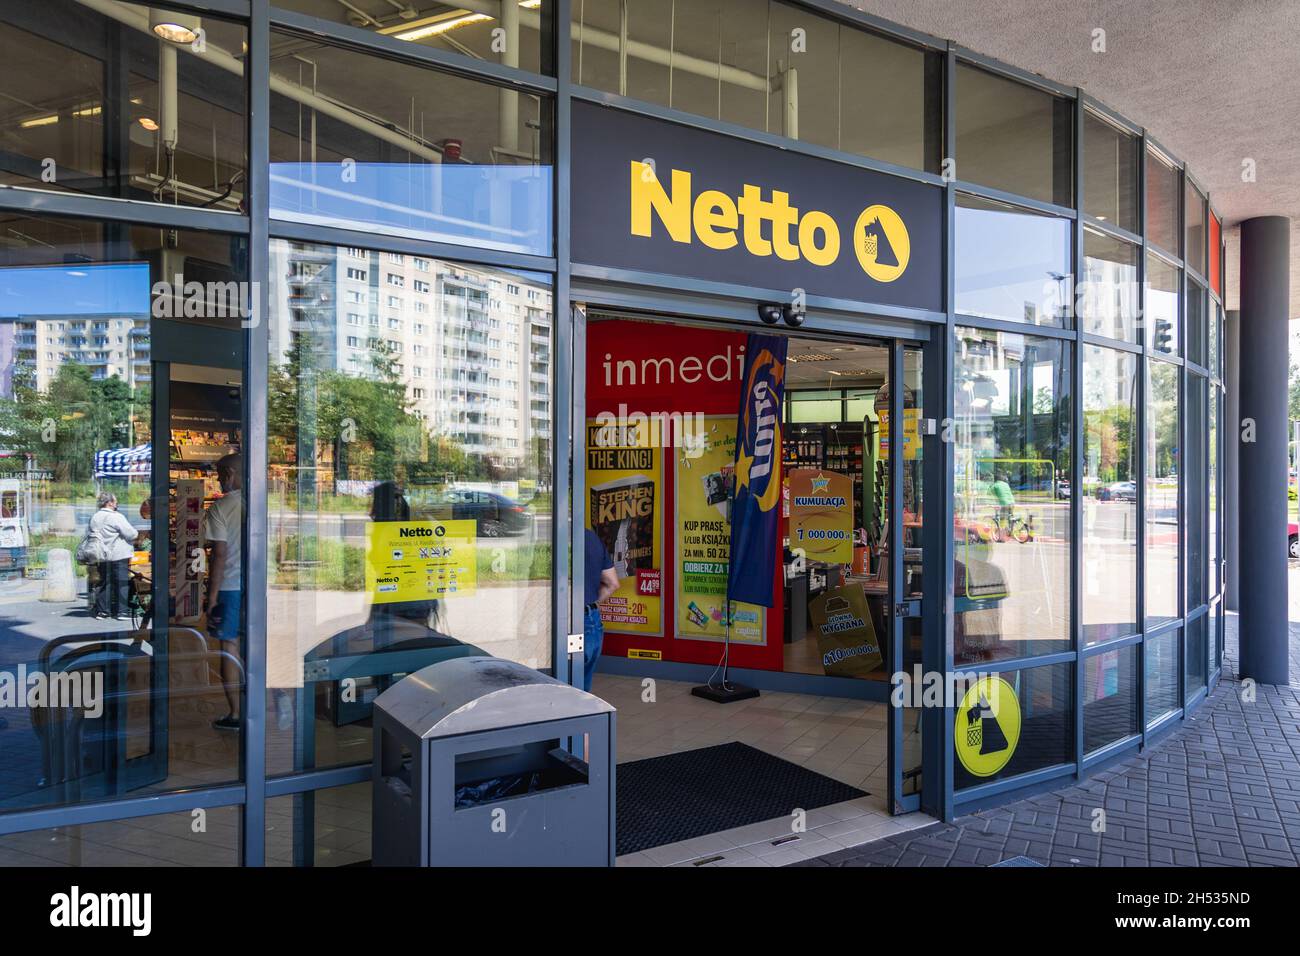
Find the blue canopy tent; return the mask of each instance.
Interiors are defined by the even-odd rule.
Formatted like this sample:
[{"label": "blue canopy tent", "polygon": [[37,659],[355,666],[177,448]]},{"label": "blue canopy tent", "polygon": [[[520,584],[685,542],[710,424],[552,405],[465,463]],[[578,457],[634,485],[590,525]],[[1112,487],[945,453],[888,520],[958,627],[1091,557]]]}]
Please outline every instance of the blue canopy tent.
[{"label": "blue canopy tent", "polygon": [[100,479],[110,477],[119,478],[148,477],[151,472],[151,445],[147,443],[130,448],[114,449],[99,451],[95,454],[94,470],[95,478]]}]

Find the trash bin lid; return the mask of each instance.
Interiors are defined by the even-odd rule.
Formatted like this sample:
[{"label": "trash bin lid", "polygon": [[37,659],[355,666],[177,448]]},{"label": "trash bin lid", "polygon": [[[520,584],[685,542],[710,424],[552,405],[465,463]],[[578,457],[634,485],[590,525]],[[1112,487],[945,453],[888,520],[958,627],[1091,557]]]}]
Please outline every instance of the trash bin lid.
[{"label": "trash bin lid", "polygon": [[612,712],[615,708],[600,698],[520,664],[486,655],[444,660],[408,675],[375,698],[373,706],[422,739],[439,738],[494,729]]}]

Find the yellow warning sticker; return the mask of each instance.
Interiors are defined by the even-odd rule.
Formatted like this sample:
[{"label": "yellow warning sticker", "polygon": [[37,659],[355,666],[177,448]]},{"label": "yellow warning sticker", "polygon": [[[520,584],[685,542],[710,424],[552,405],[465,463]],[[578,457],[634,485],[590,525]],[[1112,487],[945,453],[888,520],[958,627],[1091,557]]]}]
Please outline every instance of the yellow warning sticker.
[{"label": "yellow warning sticker", "polygon": [[1004,768],[1015,751],[1021,731],[1021,711],[1016,693],[1008,682],[1000,677],[985,675],[976,680],[967,690],[957,709],[954,733],[954,744],[959,761],[968,772],[979,777],[992,777]]},{"label": "yellow warning sticker", "polygon": [[657,650],[641,649],[633,649],[629,648],[627,652],[627,657],[631,659],[653,660],[658,661],[662,661],[662,652]]}]

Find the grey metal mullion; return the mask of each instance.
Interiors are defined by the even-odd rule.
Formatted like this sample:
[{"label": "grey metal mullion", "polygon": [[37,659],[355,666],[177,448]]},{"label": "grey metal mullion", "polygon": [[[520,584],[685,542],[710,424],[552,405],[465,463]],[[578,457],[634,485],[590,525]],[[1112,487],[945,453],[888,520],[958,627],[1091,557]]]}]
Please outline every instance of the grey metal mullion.
[{"label": "grey metal mullion", "polygon": [[1146,351],[1143,344],[1113,338],[1096,333],[1082,331],[1079,340],[1085,345],[1093,345],[1141,356]]},{"label": "grey metal mullion", "polygon": [[1148,378],[1147,350],[1151,339],[1147,311],[1148,258],[1150,246],[1147,236],[1149,229],[1147,209],[1147,135],[1144,128],[1140,134],[1140,161],[1138,165],[1139,217],[1143,237],[1138,265],[1138,286],[1142,352],[1138,358],[1136,384],[1137,389],[1136,416],[1138,448],[1136,459],[1136,501],[1139,539],[1136,566],[1137,623],[1143,639],[1138,643],[1137,707],[1143,748],[1147,745],[1148,707],[1146,689],[1146,661],[1148,634],[1146,610],[1146,553],[1147,545],[1146,492],[1147,418],[1146,413]]},{"label": "grey metal mullion", "polygon": [[792,6],[805,8],[813,12],[868,32],[880,34],[887,38],[942,54],[947,50],[947,41],[931,34],[895,23],[847,5],[841,0],[781,0]]},{"label": "grey metal mullion", "polygon": [[1075,208],[1035,199],[1030,197],[966,180],[958,180],[955,185],[961,192],[989,200],[1019,207],[1058,218],[1069,219],[1078,218],[1079,212]]},{"label": "grey metal mullion", "polygon": [[1141,127],[1121,115],[1099,100],[1083,92],[1080,97],[1081,101],[1085,107],[1099,118],[1131,136],[1138,137],[1143,133]]},{"label": "grey metal mullion", "polygon": [[250,231],[249,219],[240,213],[104,196],[51,191],[22,186],[0,186],[0,209],[35,216],[43,215],[118,221],[139,225],[234,234],[246,234]]},{"label": "grey metal mullion", "polygon": [[[1074,664],[1074,699],[1071,706],[1074,716],[1076,776],[1081,776],[1084,753],[1083,701],[1085,692],[1085,670],[1081,654],[1084,642],[1081,606],[1083,570],[1081,556],[1084,537],[1082,515],[1084,420],[1083,412],[1084,378],[1082,320],[1078,308],[1078,286],[1084,271],[1084,220],[1081,214],[1074,222],[1073,262],[1075,282],[1070,311],[1074,336],[1071,360],[1071,451],[1070,524],[1071,528],[1070,557],[1070,594],[1072,646],[1078,655]],[[1082,89],[1075,88],[1074,198],[1078,208],[1082,214],[1085,198],[1084,127],[1085,115]]]},{"label": "grey metal mullion", "polygon": [[369,782],[373,775],[373,760],[368,760],[364,763],[318,769],[307,772],[267,778],[265,796],[270,799],[290,796],[311,791],[335,788]]},{"label": "grey metal mullion", "polygon": [[558,260],[554,257],[511,252],[389,234],[273,218],[269,226],[271,238],[282,238],[294,241],[361,248],[382,252],[391,252],[425,257],[469,265],[483,265],[501,268],[540,272],[555,272]]},{"label": "grey metal mullion", "polygon": [[550,94],[557,90],[557,79],[524,70],[441,50],[347,25],[337,24],[298,12],[276,8],[271,11],[272,26],[278,31],[286,31],[414,66],[426,67],[450,74],[479,79],[532,92]]},{"label": "grey metal mullion", "polygon": [[167,0],[167,7],[182,9],[190,9],[199,13],[212,13],[244,19],[248,18],[250,14],[250,0]]},{"label": "grey metal mullion", "polygon": [[858,154],[846,152],[736,124],[590,87],[573,85],[570,91],[574,99],[746,141],[775,147],[790,152],[833,161],[844,165],[887,174],[936,186],[944,186],[943,177],[923,170],[889,163]]},{"label": "grey metal mullion", "polygon": [[1075,89],[959,45],[955,48],[957,59],[963,64],[975,66],[985,71],[1059,97],[1074,98]]},{"label": "grey metal mullion", "polygon": [[[904,622],[898,611],[904,596],[904,537],[902,497],[903,485],[903,420],[905,404],[905,379],[904,346],[896,340],[890,345],[889,400],[889,473],[888,532],[891,543],[889,549],[889,606],[888,611],[890,650],[889,658],[891,670],[896,674],[903,671]],[[889,734],[887,752],[887,770],[889,782],[889,810],[895,812],[902,800],[904,708],[891,706],[889,710]],[[863,522],[869,526],[868,518],[864,513]]]},{"label": "grey metal mullion", "polygon": [[[251,229],[248,261],[252,292],[252,325],[245,338],[243,389],[243,452],[246,488],[254,487],[251,478],[263,483],[267,472],[269,337],[270,74],[268,0],[252,0],[247,69],[250,82],[248,118],[249,146],[248,199]],[[242,863],[251,866],[265,865],[266,708],[268,567],[267,542],[268,503],[266,494],[247,494],[244,501],[246,546],[244,567],[245,657],[245,693],[240,717],[247,803],[243,815]]]},{"label": "grey metal mullion", "polygon": [[959,325],[976,326],[987,330],[1015,334],[1029,335],[1056,340],[1073,341],[1076,337],[1074,329],[1057,326],[1044,326],[1013,320],[979,316],[956,312],[956,320]]},{"label": "grey metal mullion", "polygon": [[1135,645],[1141,642],[1143,635],[1139,632],[1122,637],[1107,640],[1080,649],[1079,656],[1081,661],[1107,652]]},{"label": "grey metal mullion", "polygon": [[556,122],[555,219],[556,289],[553,301],[552,393],[555,397],[552,414],[553,536],[553,662],[555,677],[579,686],[581,674],[575,673],[577,660],[567,652],[567,635],[579,631],[584,622],[583,595],[578,583],[583,580],[583,550],[577,546],[586,520],[579,504],[585,501],[583,463],[575,433],[575,419],[585,415],[585,363],[579,365],[578,318],[572,298],[570,181],[572,164],[571,117],[572,110],[571,43],[571,0],[553,0],[555,21],[554,39],[557,82]]},{"label": "grey metal mullion", "polygon": [[1086,226],[1111,238],[1135,244],[1141,244],[1142,236],[1138,233],[1133,232],[1109,222],[1092,216],[1082,212],[1082,206],[1080,206],[1080,217]]},{"label": "grey metal mullion", "polygon": [[238,807],[246,801],[244,785],[231,784],[183,791],[135,796],[123,799],[66,805],[56,805],[28,810],[0,813],[0,836],[59,827],[70,827],[174,813],[192,814],[195,809],[212,809],[229,806]]}]

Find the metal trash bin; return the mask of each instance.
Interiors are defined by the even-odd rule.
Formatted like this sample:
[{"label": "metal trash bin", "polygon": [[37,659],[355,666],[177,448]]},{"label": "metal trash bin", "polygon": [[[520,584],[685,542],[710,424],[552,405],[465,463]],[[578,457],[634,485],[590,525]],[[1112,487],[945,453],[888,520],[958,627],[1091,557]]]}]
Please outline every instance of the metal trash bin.
[{"label": "metal trash bin", "polygon": [[[606,701],[519,664],[492,657],[474,656],[438,662],[410,674],[373,700],[374,758],[372,816],[374,866],[611,866],[614,862],[614,762],[615,710]],[[585,734],[590,763],[581,758]],[[574,737],[576,755],[564,747]]]}]

